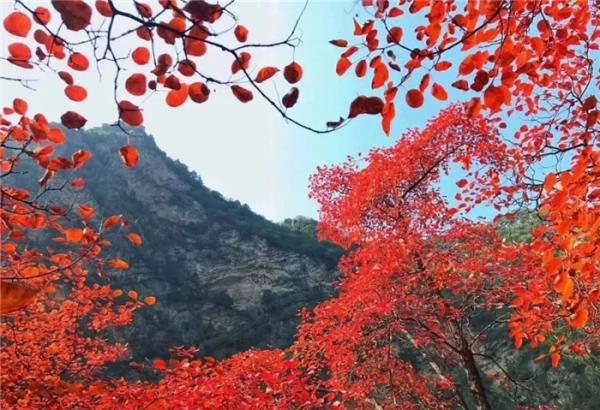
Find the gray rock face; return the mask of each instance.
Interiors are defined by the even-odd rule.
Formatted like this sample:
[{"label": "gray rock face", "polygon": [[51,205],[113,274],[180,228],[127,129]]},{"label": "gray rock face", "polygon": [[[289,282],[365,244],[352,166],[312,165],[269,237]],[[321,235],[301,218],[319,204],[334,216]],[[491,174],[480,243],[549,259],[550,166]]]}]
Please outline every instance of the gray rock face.
[{"label": "gray rock face", "polygon": [[226,200],[219,194],[206,188],[195,173],[190,173],[184,165],[170,159],[156,145],[152,137],[139,130],[134,131],[129,141],[141,152],[138,167],[128,169],[119,161],[118,148],[126,143],[126,137],[116,128],[105,126],[91,131],[68,133],[68,141],[64,149],[66,155],[81,147],[92,151],[94,157],[76,174],[86,179],[86,187],[74,197],[72,192],[59,194],[65,201],[89,203],[96,207],[99,219],[119,212],[129,220],[145,242],[140,248],[134,247],[123,239],[115,239],[107,257],[120,257],[130,262],[131,269],[121,272],[110,272],[112,283],[125,290],[136,289],[140,295],[153,295],[157,297],[157,304],[138,312],[134,325],[115,335],[129,342],[134,358],[165,356],[169,346],[196,345],[202,353],[222,357],[250,347],[285,346],[292,340],[297,323],[297,313],[302,307],[314,305],[332,292],[331,282],[336,276],[335,264],[341,253],[338,248],[328,244],[318,243],[313,236],[291,230],[266,220],[238,202]]}]

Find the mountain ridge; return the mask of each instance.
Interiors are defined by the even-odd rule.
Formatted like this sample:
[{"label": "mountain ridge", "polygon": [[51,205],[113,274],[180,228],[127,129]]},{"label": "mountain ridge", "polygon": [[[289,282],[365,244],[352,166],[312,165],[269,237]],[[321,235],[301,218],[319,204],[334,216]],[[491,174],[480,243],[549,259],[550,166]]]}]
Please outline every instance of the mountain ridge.
[{"label": "mountain ridge", "polygon": [[[133,358],[165,356],[169,347],[181,345],[199,347],[201,353],[221,358],[252,347],[284,347],[291,342],[298,322],[297,313],[302,307],[310,307],[333,293],[331,282],[337,277],[336,264],[342,251],[333,245],[317,242],[314,236],[267,220],[239,202],[225,199],[221,194],[206,187],[197,175],[180,162],[169,158],[143,129],[128,129],[129,137],[113,126],[105,126],[79,131],[65,130],[68,140],[57,152],[68,157],[77,149],[87,149],[94,155],[83,167],[69,177],[83,177],[87,183],[81,191],[56,192],[48,198],[69,204],[88,203],[97,210],[97,221],[113,214],[121,214],[132,223],[134,231],[140,234],[145,243],[140,247],[133,247],[124,239],[115,239],[109,257],[122,258],[130,262],[130,269],[123,272],[107,272],[113,286],[157,297],[157,305],[138,311],[133,325],[110,336],[129,342]],[[127,143],[136,146],[140,154],[139,164],[131,169],[124,166],[119,159],[118,148]],[[40,176],[32,173],[31,184]]]}]

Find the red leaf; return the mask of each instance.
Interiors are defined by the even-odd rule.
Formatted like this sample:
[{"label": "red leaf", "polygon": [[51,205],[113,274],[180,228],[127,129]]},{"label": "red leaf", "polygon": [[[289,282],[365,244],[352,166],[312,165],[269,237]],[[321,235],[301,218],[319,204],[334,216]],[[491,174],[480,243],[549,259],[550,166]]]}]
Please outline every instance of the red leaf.
[{"label": "red leaf", "polygon": [[139,155],[137,149],[131,145],[125,145],[119,149],[120,156],[122,160],[127,167],[135,167],[139,159]]},{"label": "red leaf", "polygon": [[375,71],[373,80],[372,81],[372,89],[376,89],[384,85],[386,81],[387,81],[389,77],[389,73],[386,65],[382,63],[380,63],[375,67],[374,71]]},{"label": "red leaf", "polygon": [[51,19],[51,15],[49,10],[47,8],[40,6],[38,6],[34,11],[34,20],[43,25],[47,25]]},{"label": "red leaf", "polygon": [[437,63],[434,68],[438,71],[444,71],[448,69],[452,66],[452,63],[448,61],[441,61]]},{"label": "red leaf", "polygon": [[153,366],[156,370],[160,370],[162,371],[166,370],[167,366],[167,365],[165,361],[161,359],[155,359],[153,362]]},{"label": "red leaf", "polygon": [[73,85],[74,81],[72,75],[69,73],[65,71],[60,71],[59,70],[58,75],[65,83],[69,85]]},{"label": "red leaf", "polygon": [[350,60],[345,57],[343,57],[338,60],[336,67],[336,73],[340,76],[342,76],[348,69],[352,64]]},{"label": "red leaf", "polygon": [[109,4],[106,0],[97,0],[95,3],[95,7],[96,9],[99,13],[100,14],[105,17],[112,17],[113,13],[111,8]]},{"label": "red leaf", "polygon": [[250,54],[246,52],[242,52],[239,57],[240,58],[233,61],[231,68],[232,73],[236,73],[242,69],[246,70],[248,69],[251,56]]},{"label": "red leaf", "polygon": [[237,85],[232,85],[231,89],[235,97],[240,101],[244,103],[251,101],[253,99],[253,95],[251,91]]},{"label": "red leaf", "polygon": [[196,82],[189,85],[188,92],[191,100],[197,103],[202,103],[208,100],[210,92],[209,88],[204,83],[200,82]]},{"label": "red leaf", "polygon": [[484,102],[485,106],[494,111],[500,109],[504,101],[504,96],[501,88],[496,86],[490,85],[484,93]]},{"label": "red leaf", "polygon": [[133,95],[138,96],[144,95],[146,91],[146,87],[147,81],[145,75],[141,73],[135,73],[128,77],[125,83],[125,87],[128,92]]},{"label": "red leaf", "polygon": [[469,89],[468,82],[465,80],[458,80],[453,83],[452,82],[452,86],[458,89],[465,91]]},{"label": "red leaf", "polygon": [[353,118],[361,114],[367,114],[374,115],[379,114],[383,111],[384,103],[379,97],[374,97],[358,96],[351,104],[349,114],[349,118]]},{"label": "red leaf", "polygon": [[68,61],[68,66],[75,70],[80,71],[84,71],[88,69],[89,67],[89,62],[86,56],[80,53],[77,53],[77,52],[70,55]]},{"label": "red leaf", "polygon": [[92,158],[92,153],[86,150],[79,150],[72,154],[73,167],[75,168],[79,168],[85,164],[88,160]]},{"label": "red leaf", "polygon": [[400,43],[402,39],[403,33],[403,32],[402,28],[398,27],[392,27],[389,31],[387,38],[388,43]]},{"label": "red leaf", "polygon": [[13,107],[14,111],[21,115],[25,115],[28,109],[28,105],[27,102],[20,98],[15,98],[13,101]]},{"label": "red leaf", "polygon": [[8,59],[12,64],[28,69],[33,67],[29,62],[32,56],[30,48],[25,43],[11,43],[8,48],[10,56]]},{"label": "red leaf", "polygon": [[279,70],[278,68],[274,67],[265,67],[261,69],[260,69],[255,79],[256,83],[261,83],[267,80],[276,74]]},{"label": "red leaf", "polygon": [[22,37],[26,37],[31,28],[32,24],[31,19],[26,14],[16,11],[9,14],[3,21],[3,25],[5,30],[10,33],[16,36]]},{"label": "red leaf", "polygon": [[334,40],[330,40],[329,42],[333,45],[339,47],[347,47],[348,43],[347,40],[340,39],[336,39]]},{"label": "red leaf", "polygon": [[284,107],[289,108],[293,107],[296,103],[299,95],[299,91],[297,87],[292,87],[288,93],[284,95],[282,99],[282,103]]},{"label": "red leaf", "polygon": [[23,308],[31,304],[34,300],[39,291],[37,290],[17,283],[5,281],[0,281],[0,314],[7,314]]},{"label": "red leaf", "polygon": [[366,74],[367,68],[367,64],[365,60],[361,60],[356,64],[355,71],[357,77],[361,78],[365,76]]},{"label": "red leaf", "polygon": [[193,76],[196,72],[196,66],[195,62],[186,59],[179,62],[178,67],[179,72],[183,75],[188,77]]},{"label": "red leaf", "polygon": [[92,12],[91,7],[82,0],[52,0],[53,7],[59,12],[64,23],[67,28],[74,31],[84,30],[90,23]]},{"label": "red leaf", "polygon": [[406,101],[409,106],[413,108],[417,108],[422,106],[424,101],[424,99],[423,95],[419,90],[415,89],[412,89],[407,92],[406,97]]},{"label": "red leaf", "polygon": [[172,107],[177,107],[183,104],[187,100],[188,94],[188,85],[184,83],[181,83],[181,86],[177,89],[172,90],[167,94],[166,101],[167,104]]},{"label": "red leaf", "polygon": [[143,47],[138,47],[134,50],[132,54],[132,58],[135,63],[139,65],[143,65],[147,64],[150,59],[150,53],[148,49],[148,48],[141,46]]},{"label": "red leaf", "polygon": [[87,97],[87,93],[86,89],[80,86],[76,85],[68,85],[64,90],[67,97],[72,100],[75,101],[79,102],[85,100]]},{"label": "red leaf", "polygon": [[133,126],[140,126],[143,122],[143,116],[139,108],[139,107],[127,100],[119,101],[118,107],[120,119],[127,124]]},{"label": "red leaf", "polygon": [[66,127],[70,129],[76,129],[81,128],[87,123],[87,119],[75,112],[71,111],[68,111],[61,116],[61,123]]},{"label": "red leaf", "polygon": [[301,80],[303,74],[303,70],[301,66],[297,63],[295,62],[290,63],[292,64],[287,65],[284,69],[284,78],[291,84],[297,83],[297,82]]},{"label": "red leaf", "polygon": [[432,86],[431,94],[437,99],[441,101],[445,101],[448,99],[448,95],[446,91],[443,86],[435,82]]}]

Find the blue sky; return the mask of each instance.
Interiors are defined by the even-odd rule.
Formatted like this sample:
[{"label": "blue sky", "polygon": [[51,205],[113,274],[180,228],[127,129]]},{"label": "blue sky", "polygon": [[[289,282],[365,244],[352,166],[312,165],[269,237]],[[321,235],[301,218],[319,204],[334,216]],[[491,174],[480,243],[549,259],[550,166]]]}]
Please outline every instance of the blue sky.
[{"label": "blue sky", "polygon": [[[206,185],[228,197],[248,204],[255,211],[275,221],[298,215],[317,217],[317,206],[308,196],[308,179],[318,165],[341,163],[350,155],[367,152],[372,148],[392,145],[405,128],[422,125],[446,104],[438,103],[429,98],[424,108],[415,111],[399,104],[396,120],[393,125],[391,137],[385,137],[380,128],[380,116],[361,116],[334,133],[319,136],[288,123],[260,97],[247,104],[238,103],[227,88],[216,88],[208,102],[199,106],[189,101],[178,109],[165,106],[161,95],[154,95],[143,103],[146,130],[155,137],[159,146],[170,156],[181,161],[200,174]],[[302,43],[294,52],[290,48],[267,49],[252,56],[256,67],[268,65],[284,66],[294,58],[304,67],[304,78],[299,84],[300,102],[289,112],[295,119],[322,129],[326,122],[347,115],[349,103],[359,94],[371,95],[370,78],[357,81],[351,69],[342,79],[335,74],[335,64],[342,50],[329,44],[328,40],[338,38],[352,39],[352,16],[363,11],[356,1],[310,1],[299,27]],[[87,115],[90,127],[115,121],[115,108],[112,104],[112,67],[106,63],[101,65],[99,71],[90,70],[79,77],[91,95],[84,103],[72,103],[62,96],[64,84],[50,73],[32,73],[30,77],[38,79],[35,93],[20,89],[16,84],[0,83],[2,94],[12,97],[18,95],[28,98],[32,111],[43,111],[55,120],[69,108]],[[250,39],[257,42],[278,40],[286,37],[303,6],[304,1],[240,1],[231,8],[250,31]],[[207,69],[228,70],[230,60],[214,50],[202,58]],[[267,93],[283,95],[287,90],[286,83],[280,77],[265,83]],[[118,46],[125,55],[133,44],[126,40]],[[15,74],[13,68],[2,62],[3,75]],[[3,15],[12,9],[11,2],[2,2],[1,8]],[[1,38],[3,44],[17,40],[13,38]],[[451,101],[455,95],[449,89]],[[405,33],[411,29],[404,24]],[[398,97],[403,99],[403,90]]]}]

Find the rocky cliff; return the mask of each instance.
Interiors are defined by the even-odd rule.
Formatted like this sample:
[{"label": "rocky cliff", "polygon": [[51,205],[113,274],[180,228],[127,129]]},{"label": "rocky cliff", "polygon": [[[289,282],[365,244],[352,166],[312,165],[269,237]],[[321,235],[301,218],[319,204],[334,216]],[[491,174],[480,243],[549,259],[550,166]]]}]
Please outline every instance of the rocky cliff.
[{"label": "rocky cliff", "polygon": [[155,295],[158,301],[154,306],[140,311],[133,326],[116,336],[130,342],[133,357],[139,358],[165,355],[169,346],[197,345],[203,354],[222,357],[250,347],[283,346],[291,341],[295,331],[298,310],[305,306],[311,306],[331,293],[331,282],[336,276],[335,266],[341,252],[334,246],[317,242],[314,236],[273,223],[254,213],[246,206],[223,198],[220,194],[205,187],[198,176],[180,163],[171,159],[157,147],[153,138],[141,130],[132,131],[129,142],[139,149],[140,159],[137,167],[130,169],[123,166],[118,156],[118,148],[125,144],[126,137],[115,127],[105,126],[88,131],[68,132],[68,141],[62,149],[69,153],[81,147],[92,151],[94,157],[76,174],[86,179],[86,187],[78,193],[60,193],[65,201],[90,203],[96,207],[99,218],[119,213],[131,221],[144,240],[143,246],[136,248],[124,241],[114,241],[110,257],[122,257],[130,262],[131,268],[123,273],[110,273],[113,284],[126,290],[134,289],[143,295]]}]

